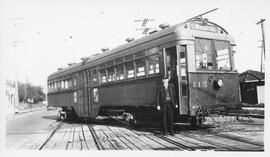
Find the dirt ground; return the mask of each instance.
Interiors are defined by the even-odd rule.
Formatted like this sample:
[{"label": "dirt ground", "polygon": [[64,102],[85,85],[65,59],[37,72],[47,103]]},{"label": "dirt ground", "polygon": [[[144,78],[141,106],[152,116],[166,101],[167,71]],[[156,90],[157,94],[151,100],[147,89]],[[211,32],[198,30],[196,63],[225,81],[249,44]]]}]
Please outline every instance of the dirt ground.
[{"label": "dirt ground", "polygon": [[214,125],[215,127],[207,129],[208,132],[210,132],[223,135],[228,135],[240,137],[251,140],[255,142],[259,142],[263,143],[264,139],[264,119],[253,118],[245,117],[240,117],[239,120],[236,120],[236,117],[215,117],[214,119],[210,118],[208,120],[208,124],[210,125]]}]

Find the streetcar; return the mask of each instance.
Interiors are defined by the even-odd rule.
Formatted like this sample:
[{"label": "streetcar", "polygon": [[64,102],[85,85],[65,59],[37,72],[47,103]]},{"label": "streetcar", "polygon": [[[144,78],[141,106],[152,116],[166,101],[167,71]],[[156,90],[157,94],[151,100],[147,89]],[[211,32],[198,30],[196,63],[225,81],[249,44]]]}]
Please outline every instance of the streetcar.
[{"label": "streetcar", "polygon": [[161,24],[159,31],[154,31],[143,37],[138,39],[128,38],[125,44],[112,49],[104,48],[102,52],[82,59],[80,63],[69,64],[67,68],[62,68],[48,76],[48,105],[54,107],[58,107],[62,108],[61,114],[66,118],[72,118],[76,117],[85,118],[94,118],[98,116],[105,116],[115,115],[122,116],[132,123],[139,123],[151,119],[157,119],[162,112],[156,109],[157,95],[157,89],[163,78],[168,76],[168,69],[170,70],[176,88],[178,106],[174,111],[174,122],[189,123],[193,125],[201,125],[206,117],[219,108],[230,108],[238,105],[240,101],[239,94],[238,74],[234,64],[234,47],[236,44],[232,36],[223,28],[217,24],[205,19],[200,16],[185,21],[172,26],[168,24]]}]

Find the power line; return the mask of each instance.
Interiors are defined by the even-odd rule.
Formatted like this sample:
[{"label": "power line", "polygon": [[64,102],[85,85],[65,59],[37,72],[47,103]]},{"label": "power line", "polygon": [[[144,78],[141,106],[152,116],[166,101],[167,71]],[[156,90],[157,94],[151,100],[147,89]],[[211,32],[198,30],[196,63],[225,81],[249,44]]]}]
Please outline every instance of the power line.
[{"label": "power line", "polygon": [[154,19],[146,18],[142,19],[137,19],[133,21],[136,22],[142,22],[142,25],[141,26],[143,27],[135,29],[138,30],[142,30],[142,34],[147,35],[148,31],[156,28],[146,27],[148,26],[146,26],[148,22],[151,22],[156,21]]}]

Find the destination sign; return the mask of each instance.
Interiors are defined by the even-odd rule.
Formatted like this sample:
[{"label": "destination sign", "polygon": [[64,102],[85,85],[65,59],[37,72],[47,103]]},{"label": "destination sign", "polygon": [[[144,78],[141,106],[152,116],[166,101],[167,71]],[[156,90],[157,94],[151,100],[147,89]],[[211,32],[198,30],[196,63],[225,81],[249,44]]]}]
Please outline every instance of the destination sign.
[{"label": "destination sign", "polygon": [[205,31],[214,32],[218,32],[218,31],[217,27],[210,25],[204,25],[200,23],[191,23],[190,27],[192,28],[190,29]]}]

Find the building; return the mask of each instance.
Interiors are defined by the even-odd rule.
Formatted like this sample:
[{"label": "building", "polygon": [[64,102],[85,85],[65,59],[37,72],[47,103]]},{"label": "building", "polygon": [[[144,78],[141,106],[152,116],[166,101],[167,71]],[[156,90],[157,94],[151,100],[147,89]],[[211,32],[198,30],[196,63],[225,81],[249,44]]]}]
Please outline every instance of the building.
[{"label": "building", "polygon": [[6,105],[7,109],[7,114],[12,113],[16,112],[15,111],[15,108],[18,104],[18,96],[16,88],[16,83],[15,81],[7,80],[6,79],[5,88],[5,99],[7,100],[5,100],[7,107]]},{"label": "building", "polygon": [[264,73],[252,70],[248,70],[240,74],[239,75],[239,81],[240,85],[241,97],[242,102],[244,102],[250,104],[257,104],[264,103],[264,93],[265,79],[265,75]]}]

